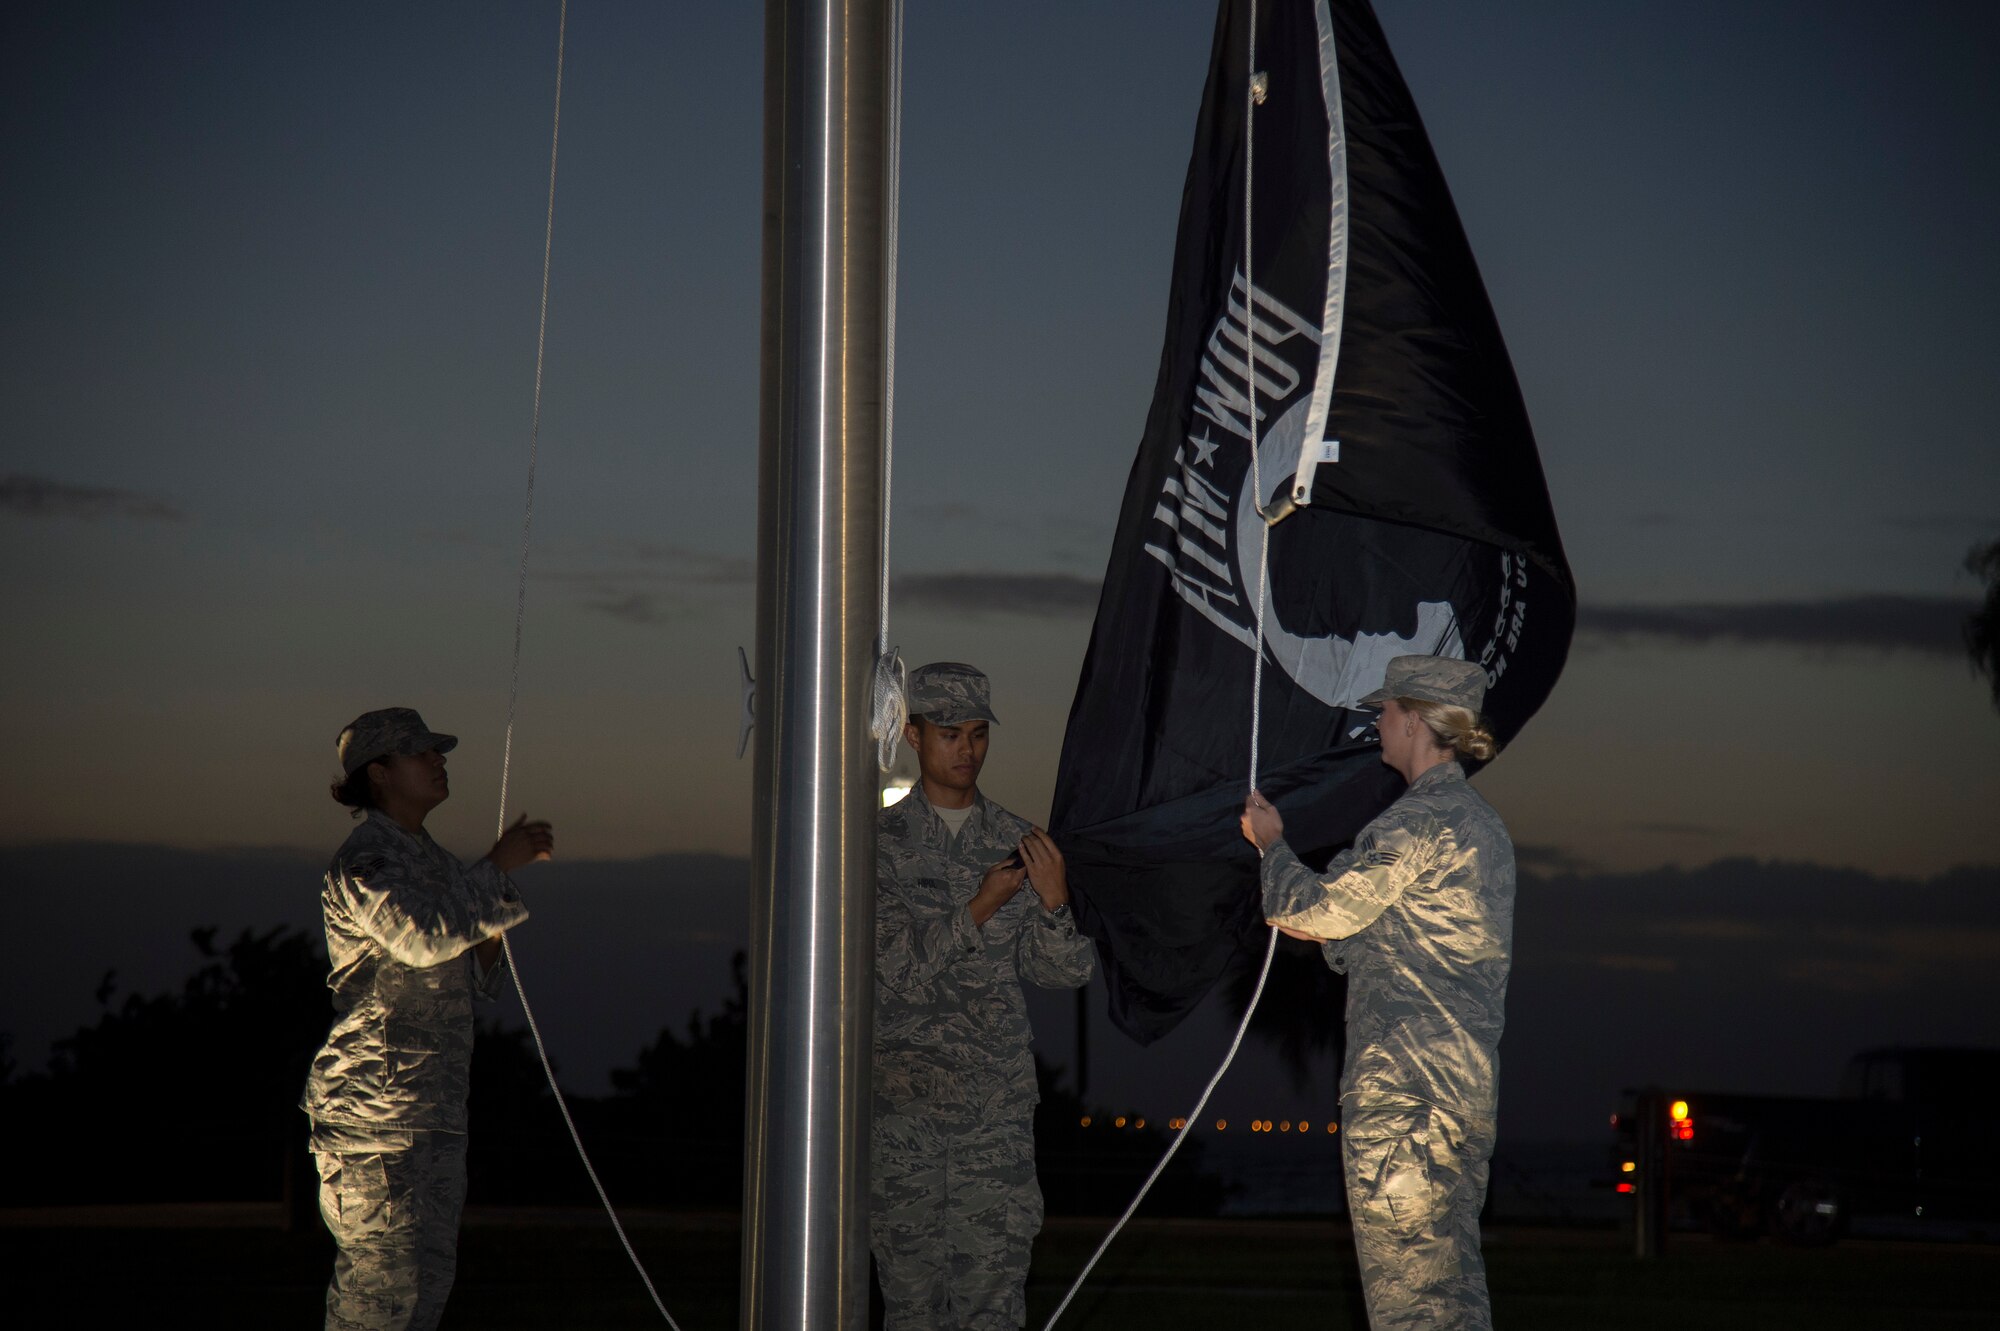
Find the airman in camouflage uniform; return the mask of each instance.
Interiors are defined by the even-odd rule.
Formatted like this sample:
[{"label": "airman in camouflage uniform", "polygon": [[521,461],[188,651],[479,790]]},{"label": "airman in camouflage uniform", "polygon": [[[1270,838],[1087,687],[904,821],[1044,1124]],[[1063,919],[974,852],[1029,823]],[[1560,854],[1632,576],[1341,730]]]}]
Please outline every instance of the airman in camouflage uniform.
[{"label": "airman in camouflage uniform", "polygon": [[453,1280],[458,1226],[465,1196],[466,1110],[474,1029],[473,1002],[493,996],[503,968],[498,935],[529,915],[505,870],[547,856],[552,843],[545,824],[516,823],[488,857],[466,867],[422,830],[423,815],[448,795],[442,756],[457,740],[430,732],[414,710],[389,709],[366,714],[341,733],[339,751],[345,775],[335,798],[365,800],[365,818],[336,853],[325,877],[322,896],[335,1020],[311,1068],[301,1104],[311,1119],[311,1143],[319,1170],[321,1212],[339,1247],[325,1315],[328,1331],[425,1331],[436,1326]]},{"label": "airman in camouflage uniform", "polygon": [[976,783],[992,718],[987,677],[967,666],[941,662],[911,672],[908,740],[919,755],[922,778],[906,798],[881,813],[878,824],[877,974],[870,1232],[890,1331],[945,1328],[1009,1331],[1025,1323],[1024,1288],[1031,1246],[1044,1215],[1033,1159],[1032,1116],[1038,1096],[1022,982],[1057,988],[1083,986],[1092,974],[1095,950],[1071,920],[1061,857],[1044,833],[977,793]]},{"label": "airman in camouflage uniform", "polygon": [[1295,937],[1318,939],[1329,966],[1348,976],[1346,1064],[1342,1084],[1344,1161],[1350,1210],[1372,1328],[1491,1328],[1478,1222],[1487,1187],[1497,1105],[1497,1056],[1511,956],[1515,866],[1512,844],[1499,815],[1469,785],[1459,764],[1400,703],[1411,698],[1465,708],[1477,715],[1485,680],[1477,665],[1441,658],[1401,657],[1391,663],[1385,688],[1364,701],[1383,706],[1384,761],[1413,777],[1407,791],[1319,874],[1307,868],[1280,838],[1276,813],[1255,794],[1245,816],[1246,832],[1261,849],[1265,916]]}]

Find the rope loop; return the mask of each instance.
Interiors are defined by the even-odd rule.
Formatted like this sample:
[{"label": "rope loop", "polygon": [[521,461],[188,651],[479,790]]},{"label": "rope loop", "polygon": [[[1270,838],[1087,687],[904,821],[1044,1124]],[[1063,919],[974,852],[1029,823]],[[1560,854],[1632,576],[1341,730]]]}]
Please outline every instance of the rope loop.
[{"label": "rope loop", "polygon": [[897,745],[908,721],[906,668],[898,649],[889,649],[878,658],[873,672],[870,731],[877,745],[878,766],[883,773],[889,771],[895,761]]}]

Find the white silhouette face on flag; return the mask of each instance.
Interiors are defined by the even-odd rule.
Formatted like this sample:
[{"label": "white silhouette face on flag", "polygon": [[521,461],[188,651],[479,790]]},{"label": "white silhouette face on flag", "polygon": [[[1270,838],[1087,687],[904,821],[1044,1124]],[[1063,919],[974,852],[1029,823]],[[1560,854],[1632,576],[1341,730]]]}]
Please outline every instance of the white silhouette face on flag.
[{"label": "white silhouette face on flag", "polygon": [[[1192,415],[1177,472],[1168,477],[1154,515],[1169,537],[1146,544],[1146,551],[1169,569],[1176,594],[1227,635],[1254,650],[1256,572],[1262,515],[1248,463],[1250,380],[1254,365],[1257,419],[1277,418],[1257,436],[1257,464],[1266,502],[1290,493],[1303,435],[1314,415],[1313,382],[1294,365],[1288,351],[1320,371],[1320,330],[1261,288],[1253,288],[1248,302],[1240,270],[1208,340]],[[1264,587],[1264,640],[1267,657],[1302,690],[1331,708],[1349,708],[1379,685],[1390,658],[1408,654],[1466,657],[1456,611],[1446,600],[1417,603],[1412,633],[1356,631],[1354,636],[1296,634],[1285,626],[1272,599],[1275,566]]]}]

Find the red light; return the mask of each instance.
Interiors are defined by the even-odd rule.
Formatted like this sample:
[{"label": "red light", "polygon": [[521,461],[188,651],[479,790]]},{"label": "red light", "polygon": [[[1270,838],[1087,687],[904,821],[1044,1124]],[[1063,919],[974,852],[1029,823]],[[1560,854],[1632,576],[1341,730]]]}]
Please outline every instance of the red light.
[{"label": "red light", "polygon": [[1630,1182],[1620,1182],[1616,1184],[1616,1192],[1623,1194],[1632,1194],[1635,1190],[1634,1184]]},{"label": "red light", "polygon": [[1692,1119],[1684,1119],[1674,1122],[1671,1126],[1673,1139],[1680,1142],[1692,1142],[1694,1135],[1694,1124]]}]

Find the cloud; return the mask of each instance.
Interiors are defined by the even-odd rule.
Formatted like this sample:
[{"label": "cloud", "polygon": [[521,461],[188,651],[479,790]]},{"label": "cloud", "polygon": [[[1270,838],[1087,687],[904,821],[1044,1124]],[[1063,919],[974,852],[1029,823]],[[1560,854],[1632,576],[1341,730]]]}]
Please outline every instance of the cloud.
[{"label": "cloud", "polygon": [[1517,843],[1515,847],[1516,862],[1520,869],[1538,872],[1547,875],[1568,874],[1572,875],[1586,871],[1593,866],[1569,850],[1552,844],[1534,843]]},{"label": "cloud", "polygon": [[983,571],[940,574],[905,575],[892,584],[892,602],[906,607],[972,613],[1012,614],[1040,618],[1086,617],[1095,611],[1102,583],[1068,574],[1032,574]]},{"label": "cloud", "polygon": [[654,594],[640,591],[620,591],[614,588],[605,588],[587,595],[583,603],[585,607],[626,623],[639,624],[659,624],[672,622],[681,617],[662,603]]},{"label": "cloud", "polygon": [[1555,956],[1650,958],[1699,971],[1721,986],[1741,985],[1752,972],[1774,972],[1807,987],[1820,984],[1912,987],[1939,980],[1946,969],[1984,970],[2000,961],[2000,867],[1964,868],[1923,881],[1900,880],[1823,866],[1730,859],[1693,870],[1667,868],[1624,874],[1592,872],[1547,878],[1522,874],[1523,916]]},{"label": "cloud", "polygon": [[1730,943],[1748,943],[1770,941],[1776,936],[1775,927],[1769,923],[1728,916],[1710,916],[1662,920],[1650,926],[1649,932],[1658,937],[1686,939]]},{"label": "cloud", "polygon": [[1666,821],[1639,821],[1627,824],[1633,830],[1658,835],[1698,839],[1713,839],[1728,835],[1727,829],[1704,824]]},{"label": "cloud", "polygon": [[1980,513],[1969,510],[1911,513],[1885,518],[1885,524],[1896,529],[1970,535],[1984,532],[1989,533],[2000,527],[2000,522],[1992,513]]},{"label": "cloud", "polygon": [[1584,1139],[1601,1128],[1624,1088],[1658,1083],[1745,1093],[1831,1095],[1845,1062],[1860,1050],[1890,1045],[2000,1045],[2000,866],[1960,869],[1925,880],[1896,879],[1823,866],[1736,859],[1694,869],[1520,877],[1502,1059],[1501,1132],[1518,1140]]},{"label": "cloud", "polygon": [[578,587],[583,607],[629,624],[649,625],[678,622],[699,611],[707,596],[721,590],[739,591],[754,583],[755,561],[666,543],[618,540],[595,544],[580,553],[597,558],[610,557],[625,562],[603,567],[555,568],[536,572],[536,580]]},{"label": "cloud", "polygon": [[755,580],[755,563],[753,559],[737,556],[721,555],[669,543],[622,540],[609,543],[612,555],[641,562],[680,581],[703,585],[726,586],[747,586]]},{"label": "cloud", "polygon": [[1732,604],[1705,604],[1582,606],[1578,614],[1578,633],[1614,638],[1646,636],[1693,644],[1721,641],[1826,649],[1851,648],[1910,651],[1930,655],[1961,656],[1964,651],[1961,625],[1976,606],[1970,599],[1897,595],[1869,595],[1814,600]]},{"label": "cloud", "polygon": [[31,517],[70,517],[88,519],[115,517],[139,520],[180,521],[187,515],[175,505],[163,498],[111,487],[75,485],[22,473],[9,473],[0,477],[0,510]]}]

